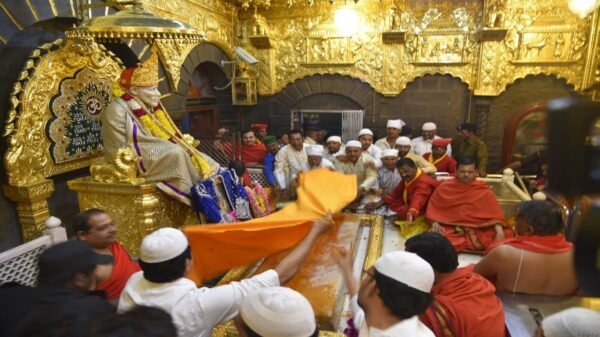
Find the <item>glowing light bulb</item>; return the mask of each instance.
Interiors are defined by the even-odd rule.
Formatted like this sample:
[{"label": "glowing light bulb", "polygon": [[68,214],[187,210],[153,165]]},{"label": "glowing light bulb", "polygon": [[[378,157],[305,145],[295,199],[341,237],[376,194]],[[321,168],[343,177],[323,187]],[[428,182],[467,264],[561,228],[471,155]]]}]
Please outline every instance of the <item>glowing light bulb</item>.
[{"label": "glowing light bulb", "polygon": [[568,8],[582,19],[586,17],[600,6],[600,0],[568,0]]},{"label": "glowing light bulb", "polygon": [[335,10],[334,15],[334,20],[337,30],[348,35],[350,35],[358,31],[359,19],[358,14],[355,9],[347,7],[342,7]]}]

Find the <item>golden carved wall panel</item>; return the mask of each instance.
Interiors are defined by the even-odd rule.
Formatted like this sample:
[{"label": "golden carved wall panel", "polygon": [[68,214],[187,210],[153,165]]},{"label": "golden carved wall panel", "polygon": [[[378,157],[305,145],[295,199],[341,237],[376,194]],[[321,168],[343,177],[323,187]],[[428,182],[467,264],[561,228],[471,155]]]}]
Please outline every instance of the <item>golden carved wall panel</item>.
[{"label": "golden carved wall panel", "polygon": [[7,172],[9,184],[15,186],[30,184],[56,174],[67,172],[87,166],[93,157],[58,164],[54,164],[50,156],[50,142],[47,138],[45,132],[46,125],[52,117],[50,110],[50,103],[53,97],[58,93],[60,84],[63,79],[72,77],[84,67],[105,79],[113,81],[120,75],[121,65],[118,60],[101,46],[91,41],[78,41],[70,40],[65,43],[59,40],[52,44],[48,44],[34,51],[25,66],[10,98],[12,107],[7,120],[4,134],[8,139],[8,148],[4,158],[4,164]]},{"label": "golden carved wall panel", "polygon": [[[360,19],[354,32],[346,34],[335,31],[334,12],[339,5],[316,1],[313,6],[294,5],[290,8],[275,0],[268,9],[258,7],[258,13],[268,27],[268,33],[274,51],[266,57],[248,41],[253,32],[253,11],[239,10],[238,43],[256,55],[261,62],[259,93],[265,95],[274,94],[290,83],[300,78],[316,74],[340,74],[356,77],[368,83],[377,91],[386,95],[397,95],[411,81],[426,74],[442,73],[458,77],[479,95],[498,95],[511,83],[530,74],[552,74],[565,79],[578,90],[584,89],[594,76],[583,74],[597,68],[596,53],[588,50],[591,35],[597,28],[590,18],[580,19],[569,11],[564,0],[535,1],[517,0],[461,1],[438,1],[420,2],[383,0],[379,1],[359,1],[354,7]],[[396,32],[398,38],[383,42],[383,35]]]},{"label": "golden carved wall panel", "polygon": [[200,43],[183,39],[171,40],[156,39],[155,42],[156,43],[161,61],[164,66],[171,88],[176,89],[179,83],[181,75],[181,67],[191,50]]}]

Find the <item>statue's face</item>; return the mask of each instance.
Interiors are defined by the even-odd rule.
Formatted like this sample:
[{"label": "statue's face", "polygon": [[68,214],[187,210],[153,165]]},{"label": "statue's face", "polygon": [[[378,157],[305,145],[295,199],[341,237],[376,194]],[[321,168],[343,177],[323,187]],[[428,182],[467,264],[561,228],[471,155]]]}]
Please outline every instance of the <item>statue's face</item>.
[{"label": "statue's face", "polygon": [[143,103],[150,107],[154,107],[158,105],[160,100],[160,93],[157,86],[151,87],[131,87],[130,91],[133,95]]}]

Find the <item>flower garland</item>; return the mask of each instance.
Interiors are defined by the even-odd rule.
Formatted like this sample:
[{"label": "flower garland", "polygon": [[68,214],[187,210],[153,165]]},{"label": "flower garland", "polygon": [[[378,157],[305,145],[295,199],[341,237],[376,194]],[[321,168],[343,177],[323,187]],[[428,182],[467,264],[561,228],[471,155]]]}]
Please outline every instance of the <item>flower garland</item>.
[{"label": "flower garland", "polygon": [[249,187],[245,187],[246,192],[253,212],[256,217],[263,217],[269,214],[268,199],[262,187],[258,182],[254,182],[254,190]]},{"label": "flower garland", "polygon": [[[122,94],[119,97],[123,99],[143,126],[145,130],[147,130],[155,137],[177,143],[176,139],[172,139],[172,135],[176,136],[179,132],[174,126],[167,114],[161,107],[160,104],[154,107],[152,114],[156,119],[156,120],[141,106],[133,96],[119,88],[118,89],[113,86],[113,94],[115,95]],[[212,169],[206,160],[199,154],[194,153],[189,155],[195,169],[202,175],[204,179],[209,178],[212,174]],[[179,140],[185,142],[185,139]]]}]

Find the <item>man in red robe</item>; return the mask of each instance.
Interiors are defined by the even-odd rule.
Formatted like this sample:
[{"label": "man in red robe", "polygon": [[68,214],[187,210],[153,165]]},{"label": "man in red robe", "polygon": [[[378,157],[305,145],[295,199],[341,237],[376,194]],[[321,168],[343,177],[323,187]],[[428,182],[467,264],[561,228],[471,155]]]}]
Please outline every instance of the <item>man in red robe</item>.
[{"label": "man in red robe", "polygon": [[561,211],[549,201],[541,201],[537,200],[524,202],[517,208],[516,223],[516,231],[518,236],[495,242],[489,247],[485,257],[475,267],[474,271],[495,282],[497,290],[533,294],[556,295],[573,295],[579,286],[575,275],[573,246],[562,233],[563,224]]},{"label": "man in red robe", "polygon": [[458,259],[457,254],[448,239],[437,233],[428,232],[412,237],[406,241],[404,250],[417,254],[431,265],[435,275],[434,284],[431,291],[434,300],[425,313],[420,316],[420,320],[432,330],[437,337],[477,337],[481,336],[494,337],[505,337],[505,317],[502,304],[495,294],[496,289],[493,284],[483,277],[473,272],[471,267],[458,268]]},{"label": "man in red robe", "polygon": [[251,125],[251,128],[255,135],[258,143],[263,143],[264,138],[267,136],[267,132],[268,126],[267,124],[257,123]]},{"label": "man in red robe", "polygon": [[507,226],[504,219],[504,215],[493,192],[484,181],[475,180],[479,174],[475,162],[469,158],[464,158],[458,164],[457,171],[454,179],[447,180],[440,184],[432,195],[427,208],[426,217],[432,224],[431,231],[442,234],[448,238],[457,251],[485,251],[493,241],[503,239],[507,236],[512,236],[512,231]]},{"label": "man in red robe", "polygon": [[366,208],[373,209],[381,207],[384,203],[387,204],[389,209],[395,212],[400,220],[406,220],[409,225],[418,216],[424,214],[430,197],[436,187],[439,183],[428,175],[423,173],[410,158],[403,158],[398,161],[396,165],[402,180],[394,190],[383,197],[381,201],[368,204]]},{"label": "man in red robe", "polygon": [[447,155],[447,148],[451,141],[451,139],[440,138],[432,140],[432,152],[425,153],[423,156],[428,162],[432,164],[437,168],[437,172],[446,172],[452,175],[454,175],[456,171],[457,162],[451,156]]},{"label": "man in red robe", "polygon": [[113,257],[113,264],[102,265],[98,265],[95,272],[97,280],[96,290],[104,290],[108,300],[118,300],[123,289],[130,276],[134,273],[140,270],[138,263],[133,261],[125,250],[116,240],[116,236],[117,232],[112,220],[108,214],[101,210],[92,208],[81,213],[76,216],[73,223],[73,230],[78,239],[88,243],[98,254],[109,255]]},{"label": "man in red robe", "polygon": [[241,159],[243,163],[247,166],[253,166],[262,165],[263,160],[266,155],[266,148],[264,144],[256,139],[254,132],[255,131],[249,130],[242,134],[242,146]]}]

